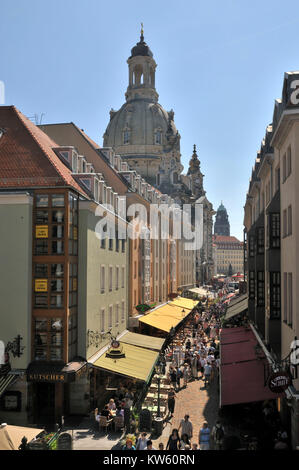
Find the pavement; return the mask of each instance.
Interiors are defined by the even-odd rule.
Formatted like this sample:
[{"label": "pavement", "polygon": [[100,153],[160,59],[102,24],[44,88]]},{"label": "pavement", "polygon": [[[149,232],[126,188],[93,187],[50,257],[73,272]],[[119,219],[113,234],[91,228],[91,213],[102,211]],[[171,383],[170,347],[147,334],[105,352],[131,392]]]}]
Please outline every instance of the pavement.
[{"label": "pavement", "polygon": [[174,428],[178,429],[181,419],[183,419],[185,414],[189,414],[189,419],[193,426],[193,438],[191,439],[191,443],[198,443],[198,435],[204,421],[207,421],[211,431],[217,420],[218,416],[218,409],[219,399],[217,378],[212,382],[206,389],[202,380],[193,380],[188,383],[186,388],[183,388],[177,393],[175,406],[174,415],[170,422],[165,423],[162,435],[159,438],[153,439],[153,445],[156,449],[161,441],[163,443],[165,449],[169,436]]}]

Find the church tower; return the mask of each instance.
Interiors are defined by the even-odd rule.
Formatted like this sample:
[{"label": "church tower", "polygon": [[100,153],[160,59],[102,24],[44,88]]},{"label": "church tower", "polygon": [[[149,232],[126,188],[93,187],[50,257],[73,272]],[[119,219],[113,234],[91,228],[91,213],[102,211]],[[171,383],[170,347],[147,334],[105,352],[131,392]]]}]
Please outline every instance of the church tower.
[{"label": "church tower", "polygon": [[180,135],[176,128],[174,121],[174,110],[166,111],[158,102],[159,97],[155,86],[156,64],[152,52],[144,39],[144,32],[142,27],[139,41],[131,50],[131,54],[127,61],[129,74],[128,86],[125,95],[126,101],[118,111],[111,109],[110,114],[110,121],[103,136],[103,147],[113,147],[116,154],[120,156],[149,183],[158,188],[163,192],[169,192],[172,186],[178,184],[183,167],[180,160]]},{"label": "church tower", "polygon": [[189,168],[187,174],[187,176],[189,176],[191,180],[191,190],[196,199],[201,197],[205,195],[206,193],[203,187],[203,179],[204,175],[202,173],[200,169],[200,162],[198,156],[196,152],[196,145],[194,145],[193,150],[193,154],[190,160],[189,164]]},{"label": "church tower", "polygon": [[216,218],[214,228],[214,235],[230,236],[230,226],[227,211],[221,201],[221,204],[218,209],[216,214]]}]

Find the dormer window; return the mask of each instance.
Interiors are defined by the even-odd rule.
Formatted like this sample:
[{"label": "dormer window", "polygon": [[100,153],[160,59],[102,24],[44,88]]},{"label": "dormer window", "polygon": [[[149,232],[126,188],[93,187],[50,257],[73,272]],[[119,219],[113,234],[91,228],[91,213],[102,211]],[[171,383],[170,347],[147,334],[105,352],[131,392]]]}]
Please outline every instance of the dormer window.
[{"label": "dormer window", "polygon": [[124,144],[129,144],[130,142],[130,133],[129,129],[125,129],[123,133],[123,140]]},{"label": "dormer window", "polygon": [[161,145],[162,143],[162,131],[158,129],[158,130],[155,131],[155,144]]}]

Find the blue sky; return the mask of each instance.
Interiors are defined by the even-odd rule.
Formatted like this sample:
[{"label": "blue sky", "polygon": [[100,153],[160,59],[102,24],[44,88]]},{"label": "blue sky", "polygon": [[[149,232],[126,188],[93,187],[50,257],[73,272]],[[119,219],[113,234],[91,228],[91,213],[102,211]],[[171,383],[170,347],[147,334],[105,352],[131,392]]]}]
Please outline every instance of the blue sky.
[{"label": "blue sky", "polygon": [[267,124],[271,122],[275,97],[280,97],[284,72],[299,69],[299,33],[296,1],[271,1],[217,0],[211,3],[202,0],[141,2],[133,0],[121,1],[83,0],[0,0],[0,78],[5,84],[6,104],[14,104],[27,116],[44,114],[42,123],[74,122],[86,131],[93,139],[102,144],[102,136],[109,120],[109,108],[117,109],[123,104],[128,76],[126,61],[132,48],[139,39],[140,21],[144,23],[145,39],[153,52],[157,64],[156,85],[161,105],[167,109],[174,108],[176,125],[181,135],[182,162],[186,170],[194,142],[198,146],[207,195],[216,210],[222,200],[229,213],[232,234],[242,239],[243,221],[243,206],[253,163]]}]

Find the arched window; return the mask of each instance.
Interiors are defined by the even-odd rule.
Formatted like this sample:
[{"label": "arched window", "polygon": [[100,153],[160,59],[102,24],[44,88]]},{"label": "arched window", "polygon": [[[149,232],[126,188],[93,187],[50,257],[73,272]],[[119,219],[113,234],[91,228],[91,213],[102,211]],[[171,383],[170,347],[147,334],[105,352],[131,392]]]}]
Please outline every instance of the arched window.
[{"label": "arched window", "polygon": [[130,142],[130,133],[129,129],[125,129],[123,132],[123,143],[125,144],[129,144]]},{"label": "arched window", "polygon": [[158,128],[155,132],[155,144],[162,144],[162,131],[159,129]]}]

